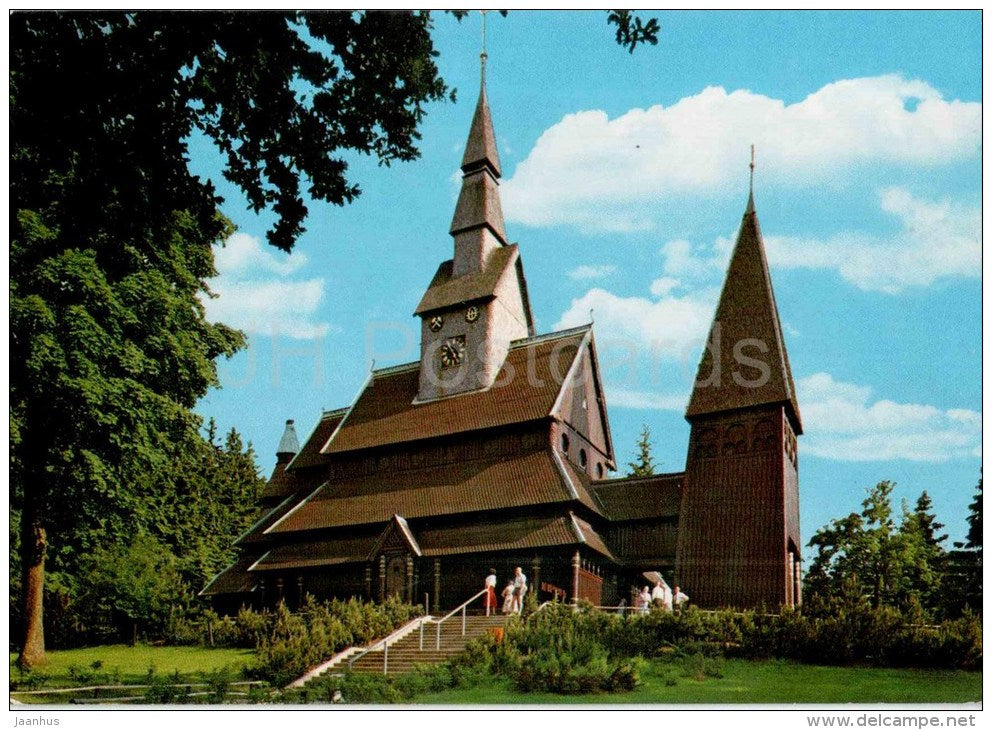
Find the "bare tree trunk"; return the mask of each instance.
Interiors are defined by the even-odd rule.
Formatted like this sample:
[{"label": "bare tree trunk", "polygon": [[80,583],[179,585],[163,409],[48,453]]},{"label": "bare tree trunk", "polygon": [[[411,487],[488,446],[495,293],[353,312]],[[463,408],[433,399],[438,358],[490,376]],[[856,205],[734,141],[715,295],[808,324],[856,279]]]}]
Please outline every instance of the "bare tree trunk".
[{"label": "bare tree trunk", "polygon": [[34,509],[27,504],[22,516],[22,534],[23,598],[25,634],[22,649],[18,662],[21,669],[33,669],[44,666],[46,661],[43,621],[44,570],[47,541],[46,530],[39,523]]}]

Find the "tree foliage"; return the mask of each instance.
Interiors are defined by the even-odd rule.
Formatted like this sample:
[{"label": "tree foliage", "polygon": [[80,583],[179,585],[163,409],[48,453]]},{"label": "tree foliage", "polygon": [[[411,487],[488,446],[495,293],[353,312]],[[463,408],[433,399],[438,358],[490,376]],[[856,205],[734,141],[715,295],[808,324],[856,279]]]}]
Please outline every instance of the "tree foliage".
[{"label": "tree foliage", "polygon": [[633,53],[637,46],[647,43],[653,45],[657,45],[660,26],[656,18],[650,18],[645,22],[631,10],[613,10],[608,13],[608,24],[617,26],[616,31],[616,43],[627,49],[629,53]]},{"label": "tree foliage", "polygon": [[929,495],[924,491],[911,511],[904,503],[902,518],[897,526],[893,512],[891,497],[895,484],[884,480],[869,490],[861,511],[833,521],[815,534],[808,544],[817,550],[806,576],[806,606],[814,612],[844,605],[851,607],[866,603],[874,608],[889,606],[910,614],[933,615],[941,608],[941,583],[945,568],[945,551],[940,545],[947,537],[936,534],[944,526],[936,522]]},{"label": "tree foliage", "polygon": [[641,433],[636,445],[637,452],[634,461],[628,463],[628,475],[637,477],[644,476],[649,476],[655,474],[655,465],[652,453],[652,445],[650,430],[647,424],[643,424]]}]

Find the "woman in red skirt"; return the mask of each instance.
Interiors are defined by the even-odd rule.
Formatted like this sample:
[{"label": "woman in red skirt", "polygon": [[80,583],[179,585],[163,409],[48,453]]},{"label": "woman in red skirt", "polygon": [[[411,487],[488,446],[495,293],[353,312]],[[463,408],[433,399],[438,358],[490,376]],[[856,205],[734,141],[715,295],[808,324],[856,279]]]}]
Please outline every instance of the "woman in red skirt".
[{"label": "woman in red skirt", "polygon": [[490,568],[489,574],[485,580],[485,585],[486,593],[484,597],[484,601],[486,616],[490,615],[491,611],[495,611],[497,606],[495,589],[497,581],[494,568]]}]

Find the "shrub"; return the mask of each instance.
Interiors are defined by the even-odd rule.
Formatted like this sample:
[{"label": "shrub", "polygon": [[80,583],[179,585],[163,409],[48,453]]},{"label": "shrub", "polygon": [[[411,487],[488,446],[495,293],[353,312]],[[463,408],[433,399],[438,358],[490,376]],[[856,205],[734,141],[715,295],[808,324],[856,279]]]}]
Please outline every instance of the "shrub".
[{"label": "shrub", "polygon": [[296,613],[290,612],[284,603],[280,603],[274,613],[261,615],[242,610],[236,621],[242,638],[251,635],[257,636],[257,650],[255,659],[245,672],[251,677],[265,680],[275,685],[284,685],[348,646],[366,644],[389,633],[418,614],[420,609],[392,599],[383,604],[366,603],[356,599],[319,602],[309,596]]}]

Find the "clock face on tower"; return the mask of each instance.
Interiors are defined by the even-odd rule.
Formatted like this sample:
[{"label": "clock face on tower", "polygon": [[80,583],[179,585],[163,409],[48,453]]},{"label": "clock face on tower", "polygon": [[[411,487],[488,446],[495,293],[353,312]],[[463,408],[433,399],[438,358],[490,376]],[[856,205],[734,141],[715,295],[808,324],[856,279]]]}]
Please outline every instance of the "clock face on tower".
[{"label": "clock face on tower", "polygon": [[442,368],[450,368],[459,365],[463,360],[465,349],[465,336],[455,336],[457,337],[448,338],[440,348],[440,361]]}]

